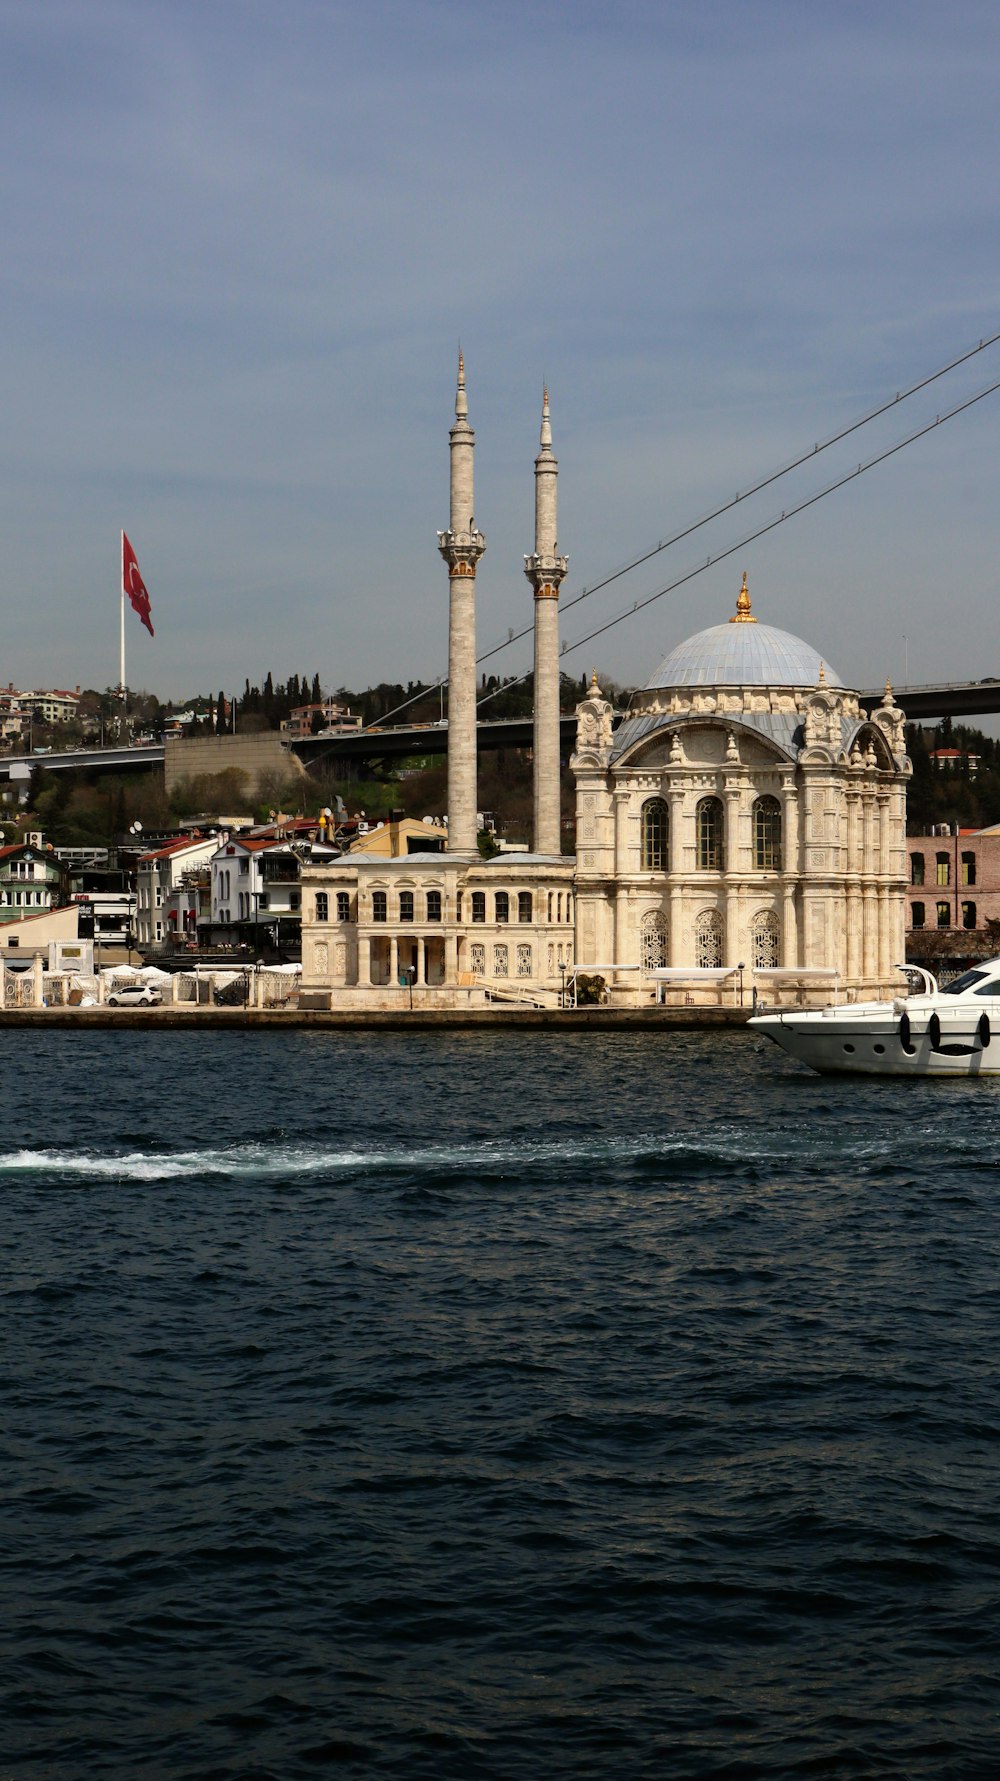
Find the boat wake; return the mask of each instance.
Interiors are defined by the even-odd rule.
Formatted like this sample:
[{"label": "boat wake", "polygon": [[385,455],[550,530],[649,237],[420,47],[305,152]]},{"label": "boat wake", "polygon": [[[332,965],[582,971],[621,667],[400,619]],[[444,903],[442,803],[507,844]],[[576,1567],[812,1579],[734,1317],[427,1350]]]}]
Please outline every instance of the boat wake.
[{"label": "boat wake", "polygon": [[[526,1170],[601,1172],[604,1168],[642,1170],[707,1177],[765,1170],[797,1174],[853,1165],[907,1167],[906,1149],[895,1134],[817,1132],[812,1143],[804,1143],[801,1131],[753,1135],[736,1123],[700,1140],[685,1132],[555,1138],[511,1137],[460,1143],[404,1144],[367,1148],[352,1144],[297,1143],[285,1137],[176,1151],[138,1148],[99,1152],[70,1148],[21,1148],[0,1158],[0,1180],[152,1182],[186,1179],[327,1180],[369,1178],[466,1176],[523,1179]],[[951,1138],[947,1157],[954,1162],[956,1150],[966,1150],[972,1163],[980,1146]],[[909,1138],[926,1162],[928,1137],[914,1130]]]}]

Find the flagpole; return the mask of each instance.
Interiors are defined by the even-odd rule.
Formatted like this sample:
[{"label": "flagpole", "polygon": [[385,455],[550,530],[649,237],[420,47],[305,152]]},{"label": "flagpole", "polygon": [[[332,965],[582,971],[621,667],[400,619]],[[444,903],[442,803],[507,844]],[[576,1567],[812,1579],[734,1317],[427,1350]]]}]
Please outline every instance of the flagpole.
[{"label": "flagpole", "polygon": [[120,612],[120,677],[119,681],[120,695],[124,702],[125,694],[125,563],[124,542],[125,536],[122,528],[121,540]]}]

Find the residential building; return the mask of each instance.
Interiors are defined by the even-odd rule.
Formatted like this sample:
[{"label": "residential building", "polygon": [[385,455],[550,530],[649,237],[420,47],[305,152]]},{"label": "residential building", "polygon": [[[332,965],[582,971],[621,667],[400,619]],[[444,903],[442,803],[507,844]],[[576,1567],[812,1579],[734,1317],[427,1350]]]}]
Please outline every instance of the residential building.
[{"label": "residential building", "polygon": [[212,944],[243,944],[256,948],[299,951],[301,931],[301,874],[305,864],[333,861],[340,850],[324,844],[277,838],[272,835],[228,836],[216,843],[211,858],[211,901],[210,932],[201,931],[200,938]]},{"label": "residential building", "polygon": [[34,720],[49,724],[63,723],[75,719],[78,715],[80,699],[80,687],[73,692],[61,690],[23,692],[18,695],[21,707]]},{"label": "residential building", "polygon": [[185,882],[192,870],[207,865],[219,847],[218,836],[192,836],[179,839],[143,854],[139,859],[136,877],[136,927],[137,943],[140,948],[197,938],[199,906],[198,899],[187,894]]},{"label": "residential building", "polygon": [[0,847],[0,924],[15,921],[27,915],[46,912],[68,902],[68,875],[51,846],[45,843],[40,833],[33,832],[22,841]]},{"label": "residential building", "polygon": [[348,708],[331,698],[318,703],[313,703],[293,708],[287,719],[281,720],[280,731],[286,740],[298,740],[317,734],[327,734],[358,730],[362,728],[362,717],[351,713]]},{"label": "residential building", "polygon": [[937,771],[950,773],[966,772],[969,779],[976,779],[981,761],[979,754],[953,747],[940,747],[929,752],[929,758]]},{"label": "residential building", "polygon": [[1000,919],[1000,825],[982,830],[964,830],[955,825],[942,824],[925,833],[906,837],[909,884],[906,891],[908,915],[907,928],[912,933],[927,929],[972,931],[985,928],[987,921]]}]

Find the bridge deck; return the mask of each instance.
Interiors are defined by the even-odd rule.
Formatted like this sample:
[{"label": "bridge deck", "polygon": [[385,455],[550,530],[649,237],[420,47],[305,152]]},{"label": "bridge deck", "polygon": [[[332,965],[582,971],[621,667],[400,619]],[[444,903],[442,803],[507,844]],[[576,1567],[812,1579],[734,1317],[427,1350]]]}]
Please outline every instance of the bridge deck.
[{"label": "bridge deck", "polygon": [[[299,740],[290,745],[306,764],[326,760],[368,761],[447,753],[448,726],[446,721],[422,725],[387,726]],[[163,744],[130,748],[84,749],[0,756],[0,780],[26,779],[34,766],[42,766],[47,771],[134,772],[162,767],[165,758]],[[894,689],[895,701],[912,721],[992,715],[1000,711],[1000,678],[970,683],[955,683]],[[479,750],[531,746],[533,720],[526,718],[482,720],[478,725]],[[575,736],[576,719],[564,714],[559,721],[563,747],[569,747]],[[861,705],[870,710],[882,703],[882,689],[860,693]]]}]

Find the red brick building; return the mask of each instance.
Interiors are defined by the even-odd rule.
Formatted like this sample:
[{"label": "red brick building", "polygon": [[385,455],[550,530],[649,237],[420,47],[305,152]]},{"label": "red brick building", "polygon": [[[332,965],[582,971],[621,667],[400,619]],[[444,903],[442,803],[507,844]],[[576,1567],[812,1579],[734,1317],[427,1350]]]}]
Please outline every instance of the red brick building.
[{"label": "red brick building", "polygon": [[1000,919],[1000,825],[982,830],[959,830],[956,825],[939,825],[926,834],[907,836],[908,869],[908,932],[926,929],[983,931],[988,920]]}]

